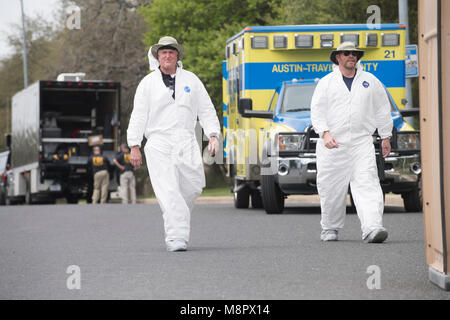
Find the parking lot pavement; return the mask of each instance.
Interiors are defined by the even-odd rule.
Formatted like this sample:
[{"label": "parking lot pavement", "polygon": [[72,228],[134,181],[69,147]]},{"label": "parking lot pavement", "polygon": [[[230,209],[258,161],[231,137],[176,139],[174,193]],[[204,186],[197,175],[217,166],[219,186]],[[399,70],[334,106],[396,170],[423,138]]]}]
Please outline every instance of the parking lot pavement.
[{"label": "parking lot pavement", "polygon": [[383,222],[389,231],[389,237],[385,244],[364,244],[361,240],[360,227],[357,215],[349,213],[346,218],[346,225],[340,234],[340,242],[324,243],[319,240],[320,228],[320,206],[313,202],[288,203],[284,215],[268,215],[261,209],[236,210],[231,203],[199,203],[192,217],[190,251],[178,253],[168,253],[164,246],[162,218],[157,204],[53,205],[0,207],[0,299],[253,299],[450,299],[450,293],[441,290],[428,280],[428,267],[425,260],[423,213],[405,213],[401,206],[387,205]]}]

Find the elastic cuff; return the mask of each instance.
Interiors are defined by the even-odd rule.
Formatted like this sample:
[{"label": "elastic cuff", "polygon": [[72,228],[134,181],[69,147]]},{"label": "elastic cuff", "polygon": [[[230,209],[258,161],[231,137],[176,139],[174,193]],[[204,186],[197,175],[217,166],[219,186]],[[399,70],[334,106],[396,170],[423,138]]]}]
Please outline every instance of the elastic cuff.
[{"label": "elastic cuff", "polygon": [[209,134],[209,138],[215,137],[215,138],[219,139],[220,134],[218,134],[214,132]]}]

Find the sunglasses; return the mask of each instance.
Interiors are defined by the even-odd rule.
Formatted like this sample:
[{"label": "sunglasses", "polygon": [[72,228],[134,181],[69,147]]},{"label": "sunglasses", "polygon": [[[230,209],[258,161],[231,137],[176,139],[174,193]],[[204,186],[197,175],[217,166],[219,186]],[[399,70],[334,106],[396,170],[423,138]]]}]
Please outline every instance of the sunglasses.
[{"label": "sunglasses", "polygon": [[339,53],[341,53],[345,56],[349,56],[350,54],[354,56],[355,57],[359,56],[357,55],[359,54],[355,51],[342,51]]}]

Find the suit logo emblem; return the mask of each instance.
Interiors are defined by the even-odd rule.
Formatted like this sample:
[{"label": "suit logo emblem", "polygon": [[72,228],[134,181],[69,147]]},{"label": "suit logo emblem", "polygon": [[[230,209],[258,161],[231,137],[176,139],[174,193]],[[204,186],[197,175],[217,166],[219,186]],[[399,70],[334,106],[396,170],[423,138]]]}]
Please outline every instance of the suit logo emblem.
[{"label": "suit logo emblem", "polygon": [[185,86],[184,89],[185,92],[189,93],[190,91],[190,87],[189,86]]},{"label": "suit logo emblem", "polygon": [[369,83],[366,81],[365,81],[361,84],[366,88],[368,88],[369,87]]}]

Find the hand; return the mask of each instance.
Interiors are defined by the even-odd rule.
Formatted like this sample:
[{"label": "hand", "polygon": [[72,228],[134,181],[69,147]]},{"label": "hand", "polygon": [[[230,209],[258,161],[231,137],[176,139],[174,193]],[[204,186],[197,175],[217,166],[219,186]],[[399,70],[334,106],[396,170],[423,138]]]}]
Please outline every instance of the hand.
[{"label": "hand", "polygon": [[140,168],[140,167],[142,164],[142,156],[140,151],[139,146],[133,146],[132,148],[131,146],[130,157],[130,161],[133,166],[135,170]]},{"label": "hand", "polygon": [[208,150],[209,152],[210,150],[210,155],[213,157],[215,155],[219,148],[219,144],[217,138],[215,137],[211,137],[209,141]]},{"label": "hand", "polygon": [[382,154],[385,159],[390,153],[391,149],[390,141],[389,138],[385,138],[387,139],[383,139],[382,142],[381,147],[382,145]]},{"label": "hand", "polygon": [[334,148],[338,148],[339,145],[335,138],[330,135],[329,131],[325,131],[323,134],[322,138],[323,138],[325,146],[330,149]]}]

